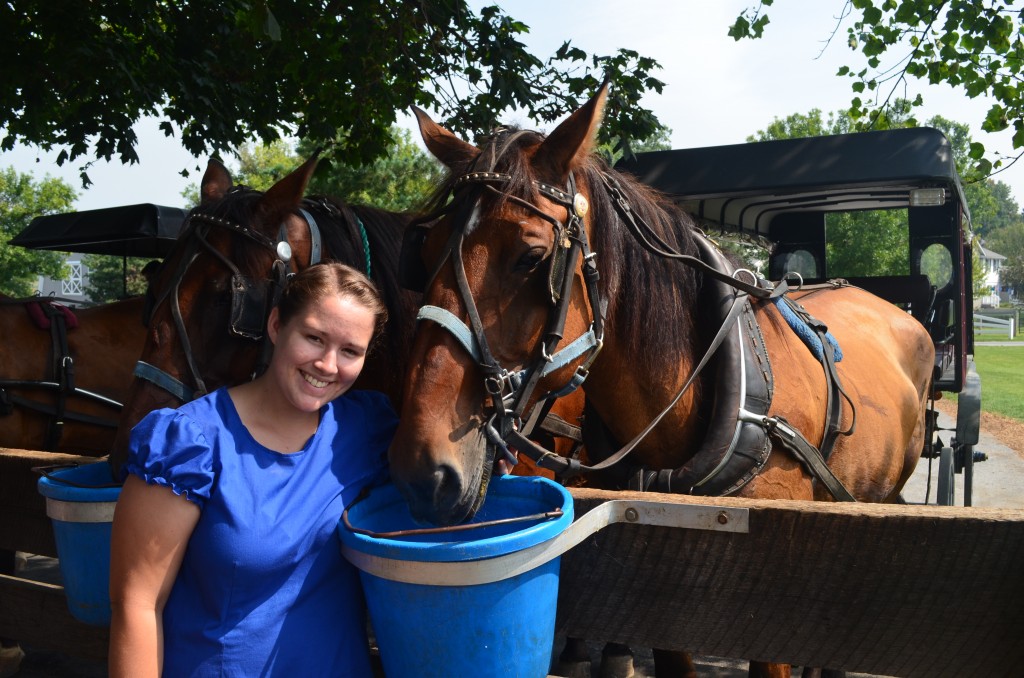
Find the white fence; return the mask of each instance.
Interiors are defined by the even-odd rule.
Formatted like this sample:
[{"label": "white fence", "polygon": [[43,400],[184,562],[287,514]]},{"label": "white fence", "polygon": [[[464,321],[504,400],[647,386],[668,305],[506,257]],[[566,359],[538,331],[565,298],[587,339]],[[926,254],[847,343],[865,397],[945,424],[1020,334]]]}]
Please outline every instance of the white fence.
[{"label": "white fence", "polygon": [[974,314],[974,332],[977,334],[1006,334],[1011,341],[1017,333],[1013,318],[997,318],[978,314]]}]

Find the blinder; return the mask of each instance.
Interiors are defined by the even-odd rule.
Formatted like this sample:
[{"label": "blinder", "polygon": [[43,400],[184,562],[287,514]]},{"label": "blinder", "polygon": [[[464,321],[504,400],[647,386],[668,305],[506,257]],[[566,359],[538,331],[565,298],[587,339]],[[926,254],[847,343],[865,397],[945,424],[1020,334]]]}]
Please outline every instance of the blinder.
[{"label": "blinder", "polygon": [[231,280],[231,304],[229,330],[232,335],[244,339],[255,341],[259,341],[264,337],[267,314],[268,288],[272,281],[268,280],[255,281],[249,277],[238,274],[233,274]]}]

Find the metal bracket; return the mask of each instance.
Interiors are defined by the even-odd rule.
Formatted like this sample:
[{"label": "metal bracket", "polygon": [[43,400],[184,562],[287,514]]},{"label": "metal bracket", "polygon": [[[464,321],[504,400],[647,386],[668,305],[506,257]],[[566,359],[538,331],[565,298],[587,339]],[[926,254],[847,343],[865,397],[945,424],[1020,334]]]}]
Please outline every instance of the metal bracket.
[{"label": "metal bracket", "polygon": [[528,572],[561,555],[595,533],[614,523],[622,523],[749,534],[749,509],[741,508],[648,501],[612,500],[599,505],[579,518],[558,536],[535,546],[494,558],[471,561],[425,562],[393,559],[370,555],[343,545],[342,549],[346,558],[362,571],[389,580],[422,585],[443,586],[465,586],[496,582]]}]

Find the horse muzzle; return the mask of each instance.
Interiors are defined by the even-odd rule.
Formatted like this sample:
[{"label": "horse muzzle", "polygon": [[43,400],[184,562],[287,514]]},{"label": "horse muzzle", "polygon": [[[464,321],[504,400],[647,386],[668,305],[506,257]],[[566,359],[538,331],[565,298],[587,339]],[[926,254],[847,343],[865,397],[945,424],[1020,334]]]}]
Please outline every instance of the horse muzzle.
[{"label": "horse muzzle", "polygon": [[392,479],[408,503],[412,517],[419,523],[441,526],[455,525],[472,518],[481,505],[492,469],[490,464],[484,464],[487,457],[486,440],[481,432],[463,437],[458,443],[432,446],[424,443],[406,442],[405,438],[397,435],[389,450],[389,457]]}]

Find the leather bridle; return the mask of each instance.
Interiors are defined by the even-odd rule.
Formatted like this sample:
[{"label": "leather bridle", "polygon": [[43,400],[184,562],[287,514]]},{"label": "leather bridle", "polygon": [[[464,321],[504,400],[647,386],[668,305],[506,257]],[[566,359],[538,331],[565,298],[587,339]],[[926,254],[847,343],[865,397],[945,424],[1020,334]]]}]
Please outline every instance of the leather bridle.
[{"label": "leather bridle", "polygon": [[[596,253],[592,251],[582,220],[589,208],[586,198],[576,191],[574,178],[570,175],[566,191],[539,181],[532,182],[537,191],[568,212],[564,223],[527,201],[499,190],[511,181],[510,175],[494,172],[472,172],[459,177],[452,185],[453,200],[439,210],[420,219],[419,223],[431,222],[453,211],[453,230],[431,277],[435,277],[447,261],[451,261],[458,293],[468,317],[468,324],[446,309],[430,305],[422,306],[416,318],[435,322],[450,332],[471,357],[483,374],[483,386],[490,399],[490,413],[482,427],[487,443],[487,455],[482,472],[484,493],[497,453],[515,463],[510,444],[520,451],[529,443],[532,457],[545,467],[550,467],[548,460],[559,460],[556,464],[561,470],[562,462],[569,461],[579,467],[578,460],[566,460],[528,440],[535,427],[547,414],[555,400],[576,390],[586,379],[590,367],[603,346],[606,305],[601,299],[597,283]],[[493,357],[468,280],[462,255],[465,236],[472,231],[480,217],[480,202],[487,191],[520,206],[551,224],[554,231],[554,249],[549,258],[549,290],[552,302],[545,329],[533,352],[534,356],[523,369],[509,371]],[[589,330],[560,350],[577,264],[580,260],[592,319]],[[531,411],[527,409],[540,380],[584,355],[582,362],[563,386],[539,396]]]},{"label": "leather bridle", "polygon": [[[265,335],[266,321],[287,284],[292,254],[285,223],[281,225],[276,241],[247,226],[224,218],[202,213],[194,213],[189,216],[183,236],[186,248],[179,259],[171,283],[160,297],[154,301],[150,315],[163,303],[168,302],[194,389],[160,368],[140,360],[134,371],[135,376],[150,382],[166,391],[184,403],[206,394],[208,390],[196,362],[180,305],[180,285],[191,266],[202,251],[209,253],[231,272],[232,311],[229,327],[233,335],[261,343],[260,359],[250,378],[254,378],[266,368],[273,345]],[[255,282],[242,274],[236,265],[209,243],[207,236],[213,226],[240,235],[274,254],[267,279]],[[319,262],[321,247],[320,232],[311,214],[305,210],[299,210],[309,227],[312,241],[310,266]]]}]

